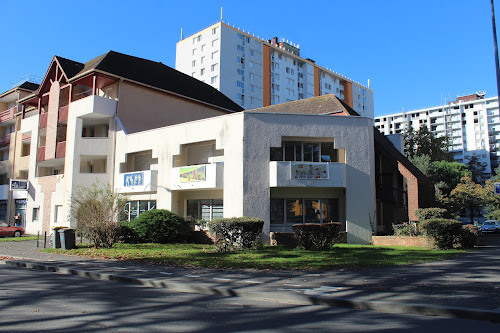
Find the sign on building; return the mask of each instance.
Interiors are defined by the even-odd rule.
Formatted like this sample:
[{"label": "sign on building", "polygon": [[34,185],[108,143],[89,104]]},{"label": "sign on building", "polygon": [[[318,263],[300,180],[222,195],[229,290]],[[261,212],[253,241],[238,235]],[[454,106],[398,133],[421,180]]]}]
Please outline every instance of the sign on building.
[{"label": "sign on building", "polygon": [[124,175],[124,185],[125,187],[138,186],[142,186],[144,183],[144,176],[143,172],[137,172],[133,173],[128,173]]},{"label": "sign on building", "polygon": [[328,163],[305,163],[291,162],[291,177],[294,179],[329,179],[328,167]]},{"label": "sign on building", "polygon": [[202,166],[196,166],[180,167],[180,182],[181,182],[206,181],[206,172],[205,165],[200,165]]},{"label": "sign on building", "polygon": [[11,179],[10,182],[10,190],[24,190],[24,191],[28,190],[28,180],[19,180]]}]

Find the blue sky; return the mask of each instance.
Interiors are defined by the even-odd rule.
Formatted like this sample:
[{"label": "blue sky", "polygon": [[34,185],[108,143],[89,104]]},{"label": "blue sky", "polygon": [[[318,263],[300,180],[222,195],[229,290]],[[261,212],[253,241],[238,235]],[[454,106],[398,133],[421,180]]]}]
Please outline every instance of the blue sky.
[{"label": "blue sky", "polygon": [[[285,1],[196,1],[125,1],[49,1],[16,1],[0,0],[2,44],[0,55],[0,92],[10,89],[12,82],[27,74],[43,77],[53,56],[57,55],[81,62],[85,62],[110,50],[158,61],[170,66],[175,67],[175,44],[179,41],[181,27],[187,36],[219,21],[220,7],[224,7],[224,21],[265,38],[282,37],[300,45],[301,55],[365,85],[369,79],[374,90],[375,116],[437,105],[461,95],[484,91],[490,96],[497,96],[490,5],[490,0],[413,0]],[[498,17],[500,3],[495,3]]]}]

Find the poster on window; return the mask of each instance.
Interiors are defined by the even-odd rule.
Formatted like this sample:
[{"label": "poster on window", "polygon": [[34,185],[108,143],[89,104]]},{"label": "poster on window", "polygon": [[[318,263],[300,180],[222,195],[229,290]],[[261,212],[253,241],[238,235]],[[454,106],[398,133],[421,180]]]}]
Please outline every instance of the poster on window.
[{"label": "poster on window", "polygon": [[329,179],[328,168],[328,163],[311,163],[291,162],[291,177],[294,179]]},{"label": "poster on window", "polygon": [[203,166],[196,166],[180,167],[180,183],[189,182],[205,181],[206,179],[206,174],[205,165],[201,165]]}]

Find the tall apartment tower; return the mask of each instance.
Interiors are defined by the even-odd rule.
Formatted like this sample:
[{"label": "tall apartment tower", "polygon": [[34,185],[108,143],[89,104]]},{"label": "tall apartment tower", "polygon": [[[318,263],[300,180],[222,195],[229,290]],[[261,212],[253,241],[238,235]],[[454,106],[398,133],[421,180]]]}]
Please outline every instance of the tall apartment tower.
[{"label": "tall apartment tower", "polygon": [[430,131],[438,136],[448,136],[450,145],[449,151],[453,153],[454,159],[461,163],[467,163],[472,156],[476,156],[485,167],[484,177],[489,177],[494,169],[498,167],[500,154],[499,148],[500,140],[500,122],[498,97],[485,98],[485,93],[478,93],[465,96],[460,96],[454,101],[447,104],[429,108],[375,117],[375,127],[385,135],[403,133],[411,126],[416,131],[422,126],[426,126]]},{"label": "tall apartment tower", "polygon": [[271,40],[265,40],[231,26],[223,22],[219,22],[211,26],[179,41],[176,47],[176,69],[213,86],[245,109],[252,109],[328,94],[334,94],[362,116],[374,118],[373,93],[370,89],[339,74],[318,65],[313,60],[301,58],[299,46],[288,43],[275,37]]}]

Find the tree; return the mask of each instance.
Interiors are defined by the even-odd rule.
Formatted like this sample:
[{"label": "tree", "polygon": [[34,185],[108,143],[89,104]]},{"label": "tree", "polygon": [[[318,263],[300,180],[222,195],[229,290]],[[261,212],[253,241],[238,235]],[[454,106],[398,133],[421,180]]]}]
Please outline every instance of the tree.
[{"label": "tree", "polygon": [[475,222],[474,221],[474,217],[478,215],[480,211],[480,209],[486,201],[486,193],[483,187],[479,184],[474,183],[470,175],[467,175],[461,179],[460,183],[451,191],[450,200],[453,203],[457,206],[463,209],[468,209],[470,213],[471,223]]},{"label": "tree", "polygon": [[428,176],[434,183],[437,188],[441,191],[442,195],[449,196],[451,192],[457,185],[461,180],[464,177],[469,173],[467,166],[464,164],[456,162],[440,161],[436,161],[431,164]]},{"label": "tree", "polygon": [[424,174],[429,177],[432,169],[432,163],[431,159],[429,155],[422,155],[418,156],[416,155],[408,158],[411,163],[415,166]]},{"label": "tree", "polygon": [[114,191],[110,184],[99,185],[93,184],[87,187],[85,186],[80,187],[72,198],[71,214],[77,223],[77,229],[84,233],[93,244],[95,248],[111,248],[115,242],[119,225],[119,219],[123,211],[126,201],[126,197]]},{"label": "tree", "polygon": [[495,194],[494,189],[494,184],[500,181],[499,169],[496,169],[496,175],[485,182],[484,190],[485,194],[485,206],[487,213],[487,218],[493,219],[500,220],[500,195]]},{"label": "tree", "polygon": [[474,182],[480,182],[482,183],[484,179],[483,176],[483,172],[485,171],[486,167],[479,160],[474,154],[469,160],[467,164],[467,166],[470,171],[472,175],[472,178]]},{"label": "tree", "polygon": [[437,137],[425,126],[420,127],[419,131],[414,131],[412,127],[410,126],[409,130],[404,133],[404,147],[405,157],[412,158],[416,156],[428,155],[432,161],[451,160],[451,156],[448,152],[449,143],[447,136]]}]

